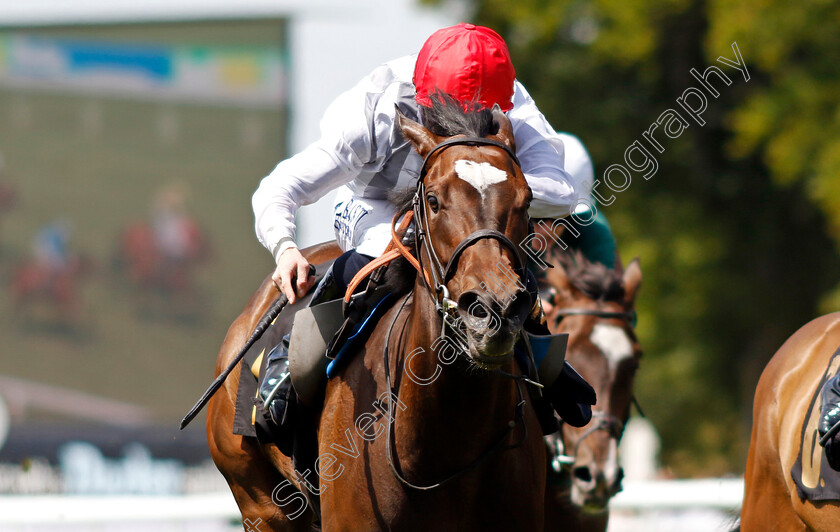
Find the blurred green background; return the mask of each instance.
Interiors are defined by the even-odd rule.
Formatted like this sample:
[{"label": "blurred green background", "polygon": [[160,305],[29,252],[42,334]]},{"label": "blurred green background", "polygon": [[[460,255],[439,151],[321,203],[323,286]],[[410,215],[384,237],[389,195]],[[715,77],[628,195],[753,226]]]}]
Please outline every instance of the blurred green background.
[{"label": "blurred green background", "polygon": [[[648,181],[635,171],[629,188],[603,210],[613,226],[624,262],[638,255],[645,276],[639,299],[639,338],[645,353],[636,383],[637,397],[662,437],[662,463],[680,477],[743,473],[749,440],[753,393],[762,368],[789,335],[816,316],[840,309],[840,7],[836,2],[649,0],[635,1],[485,0],[471,2],[475,22],[496,28],[509,44],[518,75],[555,128],[577,134],[592,153],[598,179],[611,164],[622,163],[626,151],[667,108],[683,111],[675,101],[689,87],[701,87],[689,70],[716,65],[734,82],[729,86],[710,77],[721,96],[709,99],[702,127],[693,120],[679,138],[671,139],[656,131],[665,153],[654,153],[660,168]],[[736,41],[750,74],[749,82],[736,70],[715,61],[720,56],[734,60],[732,43]]]}]

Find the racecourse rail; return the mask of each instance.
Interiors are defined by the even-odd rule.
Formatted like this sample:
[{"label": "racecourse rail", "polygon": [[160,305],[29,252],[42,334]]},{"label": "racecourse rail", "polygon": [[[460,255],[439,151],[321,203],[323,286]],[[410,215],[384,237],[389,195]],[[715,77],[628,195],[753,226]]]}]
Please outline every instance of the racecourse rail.
[{"label": "racecourse rail", "polygon": [[[173,496],[83,496],[61,495],[26,496],[0,495],[0,525],[93,524],[162,521],[188,521],[214,519],[238,519],[239,513],[231,495],[226,492]],[[743,479],[736,478],[688,480],[663,480],[640,482],[627,482],[623,491],[610,502],[611,510],[644,512],[666,510],[691,510],[704,509],[734,512],[740,507],[743,494]]]}]

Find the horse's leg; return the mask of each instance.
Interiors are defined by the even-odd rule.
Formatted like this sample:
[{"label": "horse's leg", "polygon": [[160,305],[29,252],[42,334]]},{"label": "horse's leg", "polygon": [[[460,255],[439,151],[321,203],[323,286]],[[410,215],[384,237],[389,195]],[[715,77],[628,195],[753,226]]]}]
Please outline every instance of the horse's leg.
[{"label": "horse's leg", "polygon": [[803,531],[808,529],[792,507],[791,498],[785,480],[788,473],[783,470],[779,448],[781,420],[779,389],[778,383],[781,375],[791,370],[785,364],[781,349],[764,370],[756,389],[753,411],[753,425],[745,475],[745,494],[742,505],[741,520],[741,528],[744,532]]},{"label": "horse's leg", "polygon": [[[786,532],[805,531],[809,529],[799,517],[792,506],[789,493],[784,480],[784,476],[775,446],[766,445],[759,449],[754,443],[750,448],[745,477],[745,495],[742,506],[741,519],[741,530],[745,532],[769,532],[773,531]],[[756,441],[756,430],[767,430],[759,424],[754,429],[752,441]]]},{"label": "horse's leg", "polygon": [[[255,439],[233,434],[231,428],[234,406],[228,399],[227,394],[220,393],[210,404],[208,415],[208,442],[212,458],[227,481],[241,513],[244,524],[253,524],[249,530],[274,531],[278,532],[307,531],[311,529],[312,514],[308,509],[300,515],[287,515],[281,507],[276,504],[272,496],[274,490],[286,480]],[[283,469],[292,470],[289,462]]]},{"label": "horse's leg", "polygon": [[579,507],[572,503],[570,490],[561,486],[551,485],[547,479],[545,494],[545,523],[544,527],[545,531],[560,530],[572,530],[582,532],[606,532],[609,518],[609,512],[589,513],[585,512]]},{"label": "horse's leg", "polygon": [[[231,373],[220,390],[215,394],[208,404],[207,435],[211,455],[216,465],[227,481],[244,519],[254,523],[259,520],[272,530],[279,531],[310,530],[313,512],[307,508],[298,515],[301,505],[292,503],[303,500],[299,493],[293,502],[289,500],[291,488],[284,488],[280,497],[285,497],[276,504],[271,496],[275,489],[289,479],[294,489],[300,489],[299,483],[294,480],[294,470],[290,460],[271,447],[260,446],[256,439],[233,434],[232,430],[240,373],[238,366]],[[230,363],[239,351],[265,311],[279,293],[268,276],[229,329],[217,358],[215,374],[219,375]],[[284,509],[290,512],[288,517]]]},{"label": "horse's leg", "polygon": [[[231,373],[222,387],[209,402],[206,430],[211,456],[230,487],[246,525],[252,523],[252,529],[284,531],[310,530],[313,517],[311,509],[300,503],[306,501],[300,493],[295,496],[294,489],[301,490],[300,484],[295,478],[291,460],[281,454],[273,447],[259,445],[256,439],[233,434],[232,430],[240,372],[237,367]],[[257,322],[279,293],[269,275],[263,282],[228,331],[216,361],[216,376],[229,365],[253,330]],[[304,249],[301,253],[315,264],[335,258],[341,252],[335,242]],[[279,486],[277,497],[272,496]],[[287,481],[292,486],[282,487]]]}]

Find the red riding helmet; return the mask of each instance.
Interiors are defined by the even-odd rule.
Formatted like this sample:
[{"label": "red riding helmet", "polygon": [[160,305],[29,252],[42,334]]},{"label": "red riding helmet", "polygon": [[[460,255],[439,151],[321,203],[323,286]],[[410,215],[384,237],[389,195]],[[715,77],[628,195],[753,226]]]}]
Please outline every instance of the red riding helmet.
[{"label": "red riding helmet", "polygon": [[427,40],[418,55],[412,80],[416,88],[416,101],[423,106],[431,106],[430,95],[438,89],[450,95],[459,101],[475,101],[488,108],[497,103],[504,112],[513,108],[512,101],[515,73],[506,44],[496,32],[489,28],[465,23],[435,31]]}]

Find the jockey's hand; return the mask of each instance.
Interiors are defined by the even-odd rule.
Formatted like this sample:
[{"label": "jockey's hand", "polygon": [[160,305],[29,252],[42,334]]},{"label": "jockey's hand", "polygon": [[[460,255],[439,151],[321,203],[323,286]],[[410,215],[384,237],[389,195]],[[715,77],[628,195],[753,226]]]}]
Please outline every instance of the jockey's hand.
[{"label": "jockey's hand", "polygon": [[295,303],[299,298],[304,296],[315,283],[314,271],[309,262],[305,259],[297,248],[289,248],[281,254],[276,268],[272,276],[273,281],[278,288],[288,299],[289,304]]}]

